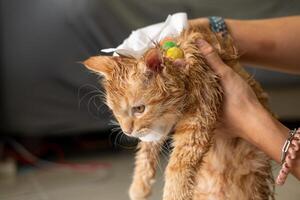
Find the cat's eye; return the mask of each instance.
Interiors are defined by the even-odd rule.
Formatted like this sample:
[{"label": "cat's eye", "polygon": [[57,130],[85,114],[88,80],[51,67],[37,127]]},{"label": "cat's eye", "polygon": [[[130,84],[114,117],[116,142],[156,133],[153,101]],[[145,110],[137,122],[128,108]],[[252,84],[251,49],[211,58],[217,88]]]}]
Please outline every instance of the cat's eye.
[{"label": "cat's eye", "polygon": [[132,108],[132,113],[135,114],[140,114],[144,112],[145,110],[145,105],[141,105],[133,107]]}]

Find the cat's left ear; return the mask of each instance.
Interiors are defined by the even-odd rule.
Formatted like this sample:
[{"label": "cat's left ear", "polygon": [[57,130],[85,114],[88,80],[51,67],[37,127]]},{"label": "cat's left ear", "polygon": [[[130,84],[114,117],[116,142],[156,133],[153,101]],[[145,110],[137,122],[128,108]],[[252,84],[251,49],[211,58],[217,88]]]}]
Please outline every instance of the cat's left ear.
[{"label": "cat's left ear", "polygon": [[84,61],[83,64],[90,70],[100,74],[103,75],[106,79],[110,79],[113,69],[118,66],[117,58],[114,56],[93,56]]}]

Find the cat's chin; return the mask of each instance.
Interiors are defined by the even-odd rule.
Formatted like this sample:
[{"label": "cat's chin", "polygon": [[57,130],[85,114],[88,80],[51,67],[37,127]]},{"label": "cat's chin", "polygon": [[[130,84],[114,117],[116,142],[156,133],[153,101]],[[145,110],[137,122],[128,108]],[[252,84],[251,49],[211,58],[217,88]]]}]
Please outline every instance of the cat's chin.
[{"label": "cat's chin", "polygon": [[144,136],[139,137],[140,140],[144,142],[151,142],[158,141],[162,139],[162,135],[157,133],[150,133]]}]

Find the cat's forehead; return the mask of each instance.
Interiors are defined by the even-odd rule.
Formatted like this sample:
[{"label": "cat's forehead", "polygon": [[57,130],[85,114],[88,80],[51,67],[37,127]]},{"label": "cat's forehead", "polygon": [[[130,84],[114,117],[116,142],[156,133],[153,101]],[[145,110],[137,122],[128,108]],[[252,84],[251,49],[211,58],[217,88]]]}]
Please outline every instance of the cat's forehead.
[{"label": "cat's forehead", "polygon": [[141,104],[143,101],[143,96],[141,91],[132,92],[132,90],[127,90],[120,93],[113,93],[107,92],[107,103],[109,107],[118,112],[126,112],[133,106],[135,106]]},{"label": "cat's forehead", "polygon": [[144,92],[147,92],[144,90],[145,88],[142,80],[139,80],[138,75],[134,75],[130,76],[130,74],[127,78],[121,79],[115,79],[110,81],[106,86],[106,91],[108,100],[113,101],[120,101],[125,102],[129,104],[136,101],[142,97]]}]

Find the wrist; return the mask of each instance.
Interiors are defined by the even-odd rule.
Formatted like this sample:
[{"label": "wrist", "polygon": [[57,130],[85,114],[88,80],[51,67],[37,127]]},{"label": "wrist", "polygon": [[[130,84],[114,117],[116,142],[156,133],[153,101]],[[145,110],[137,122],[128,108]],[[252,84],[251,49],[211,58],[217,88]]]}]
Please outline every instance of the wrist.
[{"label": "wrist", "polygon": [[243,33],[248,30],[245,27],[247,23],[245,23],[246,21],[231,19],[225,19],[225,24],[226,22],[227,28],[229,33],[233,39],[234,44],[237,49],[239,54],[241,55],[240,59],[242,62],[247,59],[247,56],[248,50],[246,50],[247,48],[247,40],[245,40],[245,36],[244,35],[249,33]]},{"label": "wrist", "polygon": [[245,126],[243,130],[243,138],[257,147],[263,151],[274,160],[279,163],[281,154],[281,149],[289,133],[289,129],[282,124],[276,119],[258,102],[252,104],[249,108],[247,115],[246,113],[247,119],[246,128]]}]

